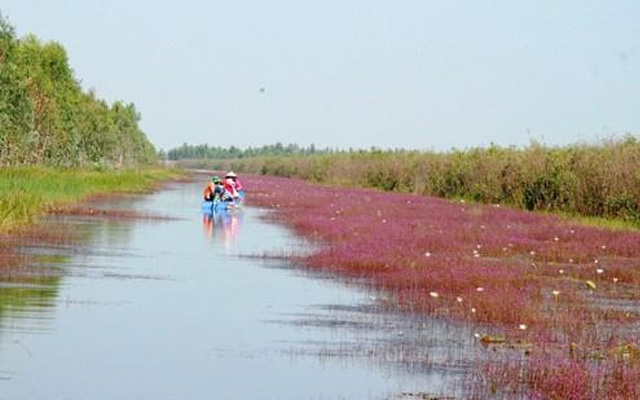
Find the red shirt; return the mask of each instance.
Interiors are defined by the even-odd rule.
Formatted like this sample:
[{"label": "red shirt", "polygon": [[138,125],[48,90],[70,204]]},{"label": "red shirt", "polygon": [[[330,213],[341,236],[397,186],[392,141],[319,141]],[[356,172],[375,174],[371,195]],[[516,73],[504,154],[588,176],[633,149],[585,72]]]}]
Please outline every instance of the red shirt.
[{"label": "red shirt", "polygon": [[234,178],[235,187],[237,191],[243,190],[243,186],[240,181],[236,178]]}]

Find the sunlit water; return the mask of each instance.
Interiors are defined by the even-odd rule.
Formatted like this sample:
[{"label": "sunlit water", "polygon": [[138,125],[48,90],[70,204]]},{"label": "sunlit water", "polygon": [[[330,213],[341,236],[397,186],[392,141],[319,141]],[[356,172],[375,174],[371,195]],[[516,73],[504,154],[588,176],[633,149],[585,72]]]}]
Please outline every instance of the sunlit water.
[{"label": "sunlit water", "polygon": [[[85,233],[88,241],[75,250],[57,251],[55,268],[59,268],[63,277],[43,278],[38,285],[1,284],[0,293],[0,399],[363,399],[396,398],[400,392],[425,393],[450,393],[451,376],[458,375],[458,353],[448,350],[452,339],[445,334],[447,327],[374,311],[376,295],[355,286],[305,272],[282,261],[268,261],[258,256],[302,251],[303,244],[286,229],[263,220],[264,211],[250,207],[225,218],[208,221],[199,212],[199,184],[177,184],[154,195],[118,200],[107,207],[157,213],[175,218],[164,220],[113,220],[94,218],[66,217],[66,223]],[[463,341],[452,346],[459,348],[469,345]],[[440,366],[425,365],[426,358]],[[445,336],[447,343],[438,343]]]}]

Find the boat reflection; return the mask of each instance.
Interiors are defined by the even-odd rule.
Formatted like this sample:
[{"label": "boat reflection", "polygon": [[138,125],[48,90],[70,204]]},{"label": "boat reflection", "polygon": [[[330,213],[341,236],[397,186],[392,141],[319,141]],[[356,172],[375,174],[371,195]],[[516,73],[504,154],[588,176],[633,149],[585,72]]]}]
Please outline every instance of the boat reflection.
[{"label": "boat reflection", "polygon": [[207,238],[211,240],[217,240],[223,245],[225,249],[230,249],[236,243],[243,220],[243,214],[242,209],[236,208],[235,209],[223,210],[217,210],[212,213],[203,213],[202,220],[204,233]]}]

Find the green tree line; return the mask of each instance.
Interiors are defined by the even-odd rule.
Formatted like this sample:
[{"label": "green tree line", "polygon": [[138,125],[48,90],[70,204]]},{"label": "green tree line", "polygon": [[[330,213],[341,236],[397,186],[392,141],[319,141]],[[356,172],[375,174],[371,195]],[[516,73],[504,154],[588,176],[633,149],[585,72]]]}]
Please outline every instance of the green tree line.
[{"label": "green tree line", "polygon": [[318,149],[312,144],[307,147],[292,144],[284,145],[280,143],[258,147],[249,147],[244,149],[233,146],[228,147],[216,146],[210,146],[206,144],[196,145],[190,145],[185,143],[179,147],[169,150],[166,155],[167,159],[172,160],[218,159],[238,159],[265,156],[279,156],[302,155],[320,154],[331,153],[332,149]]},{"label": "green tree line", "polygon": [[622,219],[640,225],[640,143],[634,135],[628,135],[622,138],[606,140],[596,144],[577,144],[552,148],[535,142],[524,148],[494,146],[446,152],[426,152],[399,150],[346,151],[312,155],[283,157],[269,156],[230,160],[202,161],[190,166],[291,177],[297,177],[320,183],[354,186],[451,198],[462,198],[484,203],[507,204],[526,210],[551,211],[590,216]]},{"label": "green tree line", "polygon": [[117,102],[110,105],[100,99],[91,91],[83,91],[69,64],[67,54],[63,46],[55,42],[42,42],[34,34],[18,39],[14,29],[0,13],[0,166],[38,164],[68,167],[81,166],[121,167],[142,163],[149,163],[155,160],[156,150],[138,126],[140,117],[133,104]]}]

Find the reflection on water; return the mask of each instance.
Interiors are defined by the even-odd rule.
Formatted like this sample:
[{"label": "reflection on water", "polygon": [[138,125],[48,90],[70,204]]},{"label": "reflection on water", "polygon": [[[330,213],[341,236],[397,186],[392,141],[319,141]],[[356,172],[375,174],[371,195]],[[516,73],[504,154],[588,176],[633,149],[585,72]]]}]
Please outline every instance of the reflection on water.
[{"label": "reflection on water", "polygon": [[230,250],[237,240],[243,220],[243,209],[236,209],[218,211],[210,214],[206,213],[202,215],[202,221],[205,234],[208,239],[221,241],[220,242],[226,250]]},{"label": "reflection on water", "polygon": [[[60,278],[54,277],[47,278],[25,278],[17,282],[8,282],[0,283],[0,319],[2,326],[11,326],[12,330],[19,333],[46,331],[53,315],[52,309],[55,305],[55,301],[58,296]],[[0,340],[2,333],[0,329]]]},{"label": "reflection on water", "polygon": [[138,398],[167,399],[365,399],[396,398],[399,392],[425,393],[450,392],[449,384],[460,374],[461,352],[469,345],[465,340],[447,347],[457,328],[432,320],[421,320],[380,312],[377,306],[379,295],[329,277],[305,272],[279,260],[266,260],[245,255],[284,254],[298,250],[301,242],[288,231],[263,220],[264,212],[250,207],[205,219],[199,209],[200,184],[178,184],[157,194],[108,204],[142,212],[154,212],[178,218],[162,221],[121,221],[87,217],[58,217],[85,237],[85,245],[39,249],[47,255],[39,262],[59,266],[56,274],[0,284],[0,399],[89,399]]}]

